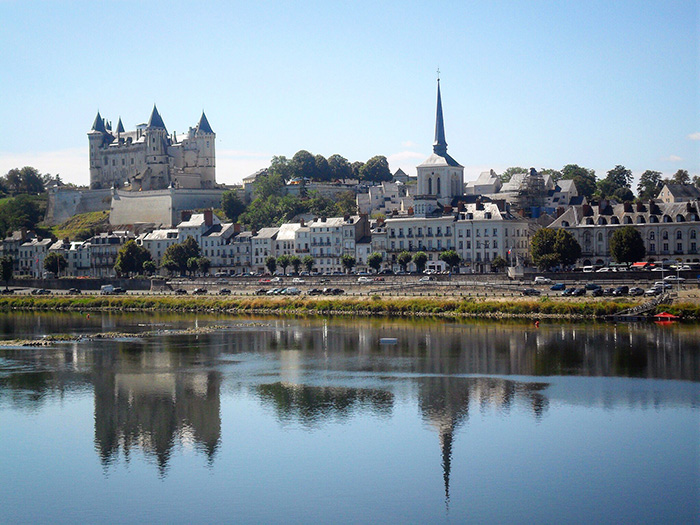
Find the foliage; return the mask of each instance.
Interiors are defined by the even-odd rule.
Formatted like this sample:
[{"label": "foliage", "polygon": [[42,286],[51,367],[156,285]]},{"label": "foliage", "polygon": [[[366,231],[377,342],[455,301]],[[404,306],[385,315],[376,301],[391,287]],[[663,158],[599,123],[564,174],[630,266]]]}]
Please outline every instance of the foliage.
[{"label": "foliage", "polygon": [[637,187],[638,197],[643,200],[647,200],[656,198],[662,188],[661,172],[650,170],[646,170],[640,177]]},{"label": "foliage", "polygon": [[412,257],[410,253],[406,251],[401,251],[397,257],[397,261],[401,268],[404,273],[405,271],[406,273],[408,264],[412,261]]},{"label": "foliage", "polygon": [[311,273],[312,270],[315,263],[314,258],[310,255],[305,255],[302,259],[301,261],[303,266],[307,272]]},{"label": "foliage", "polygon": [[554,251],[558,256],[560,263],[565,266],[573,265],[581,255],[581,248],[578,242],[573,235],[563,228],[556,231],[554,246]]},{"label": "foliage", "polygon": [[691,184],[691,179],[688,170],[679,169],[672,177],[672,182],[678,184]]},{"label": "foliage", "polygon": [[165,250],[161,263],[162,267],[171,272],[178,272],[184,276],[188,270],[188,263],[189,259],[198,259],[200,252],[199,247],[193,237],[189,236],[183,243],[177,243],[170,246]]},{"label": "foliage", "polygon": [[[277,257],[276,262],[278,266],[282,268],[284,274],[286,275],[286,271],[287,267],[291,264],[291,260],[289,255],[284,254]],[[271,271],[272,274],[275,271]]]},{"label": "foliage", "polygon": [[373,182],[380,182],[391,181],[392,177],[387,160],[385,156],[378,155],[371,158],[360,168],[360,179],[364,181]]},{"label": "foliage", "polygon": [[13,195],[24,194],[37,194],[45,192],[45,183],[51,179],[51,175],[41,175],[36,168],[26,166],[22,168],[14,168],[10,170],[2,177],[0,177],[0,188],[4,191]]},{"label": "foliage", "polygon": [[0,203],[0,234],[3,238],[11,232],[18,229],[37,230],[37,225],[43,218],[46,205],[46,196],[39,197],[22,194],[16,197],[7,199]]},{"label": "foliage", "polygon": [[543,169],[539,171],[539,174],[543,176],[549,175],[552,179],[554,182],[559,181],[562,177],[563,175],[561,171],[556,170],[547,168],[548,169]]},{"label": "foliage", "polygon": [[448,267],[450,272],[459,264],[460,258],[456,251],[452,250],[446,250],[441,253],[439,257],[443,262],[445,262]]},{"label": "foliage", "polygon": [[197,260],[197,269],[200,273],[202,275],[207,275],[209,272],[211,265],[211,260],[206,257],[199,257]]},{"label": "foliage", "polygon": [[356,263],[356,258],[348,254],[344,254],[341,258],[341,263],[343,267],[346,271],[346,273],[350,271],[354,267]]},{"label": "foliage", "polygon": [[418,273],[422,273],[425,269],[428,258],[426,252],[420,251],[413,255],[413,261],[416,267]]},{"label": "foliage", "polygon": [[191,275],[196,274],[194,273],[198,270],[199,264],[199,257],[190,257],[187,261],[187,269]]},{"label": "foliage", "polygon": [[7,255],[0,258],[0,277],[5,283],[7,290],[9,280],[13,279],[14,264],[13,257]]},{"label": "foliage", "polygon": [[633,262],[642,261],[646,253],[644,242],[641,235],[637,229],[632,226],[625,226],[615,230],[610,239],[610,253],[614,260],[619,263],[626,262],[630,263]]},{"label": "foliage", "polygon": [[612,169],[607,172],[607,177],[597,183],[597,193],[600,198],[613,198],[618,200],[631,201],[634,197],[631,191],[624,191],[630,189],[633,175],[631,171],[621,165],[617,165]]},{"label": "foliage", "polygon": [[377,252],[373,252],[373,253],[369,255],[367,260],[368,266],[378,272],[381,267],[383,261],[383,257],[381,253]]},{"label": "foliage", "polygon": [[498,255],[492,259],[491,263],[491,267],[496,270],[499,271],[503,269],[507,266],[507,262],[504,258],[499,255]]},{"label": "foliage", "polygon": [[143,272],[145,262],[151,260],[151,256],[148,250],[142,246],[140,246],[133,240],[128,240],[121,248],[118,253],[114,268],[119,275],[125,275],[129,276],[133,274],[139,274]]},{"label": "foliage", "polygon": [[560,264],[567,265],[574,264],[576,260],[580,257],[581,251],[580,246],[574,237],[570,233],[563,229],[556,230],[549,228],[542,228],[535,233],[531,240],[531,245],[530,250],[534,263],[541,269],[545,270]]},{"label": "foliage", "polygon": [[509,182],[514,174],[526,174],[530,172],[526,168],[518,167],[508,167],[503,173],[499,175],[500,180],[504,183]]},{"label": "foliage", "polygon": [[291,161],[292,173],[294,177],[307,178],[313,178],[316,172],[316,159],[311,153],[305,150],[300,150],[293,156]]},{"label": "foliage", "polygon": [[301,266],[302,264],[302,260],[296,255],[292,255],[290,258],[290,263],[292,267],[295,274],[298,274]]},{"label": "foliage", "polygon": [[584,196],[588,199],[592,197],[596,190],[596,178],[594,170],[581,167],[575,164],[568,164],[561,169],[562,178],[566,180],[573,180],[579,195]]},{"label": "foliage", "polygon": [[63,254],[60,254],[56,252],[51,252],[44,258],[44,269],[51,272],[57,276],[59,276],[63,270],[67,267],[68,263]]},{"label": "foliage", "polygon": [[331,180],[331,172],[328,161],[323,155],[317,154],[314,158],[315,168],[314,166],[313,177],[314,179],[319,181],[326,182]]},{"label": "foliage", "polygon": [[235,191],[227,191],[222,194],[221,204],[222,208],[228,219],[234,222],[237,222],[238,218],[246,209],[245,203],[240,199]]},{"label": "foliage", "polygon": [[332,180],[338,180],[353,178],[353,171],[351,166],[347,159],[338,154],[333,154],[328,159],[328,163],[330,171],[330,176]]},{"label": "foliage", "polygon": [[151,275],[155,274],[157,270],[157,266],[155,262],[151,260],[148,260],[143,262],[142,268],[145,273],[149,275]]},{"label": "foliage", "polygon": [[277,261],[274,256],[268,256],[265,261],[265,265],[268,270],[270,274],[274,274],[276,270],[277,266]]}]

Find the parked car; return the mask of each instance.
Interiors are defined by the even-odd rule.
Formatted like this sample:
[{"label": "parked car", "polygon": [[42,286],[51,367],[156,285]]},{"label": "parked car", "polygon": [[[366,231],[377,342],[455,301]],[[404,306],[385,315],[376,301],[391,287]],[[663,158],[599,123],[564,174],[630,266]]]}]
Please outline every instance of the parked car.
[{"label": "parked car", "polygon": [[360,283],[371,283],[372,281],[372,279],[368,277],[364,276],[360,276],[362,277],[358,277],[357,282]]},{"label": "parked car", "polygon": [[231,290],[226,288],[223,288],[218,291],[219,296],[220,295],[229,295],[231,294]]},{"label": "parked car", "polygon": [[319,295],[323,294],[323,290],[317,288],[313,288],[309,290],[308,290],[307,294],[310,295]]},{"label": "parked car", "polygon": [[8,288],[0,290],[0,294],[8,294],[6,295],[14,294],[14,289],[11,289]]},{"label": "parked car", "polygon": [[203,288],[195,288],[192,292],[193,295],[203,295],[208,293],[207,289]]},{"label": "parked car", "polygon": [[639,287],[632,287],[634,288],[630,288],[629,293],[630,296],[640,296],[644,294],[644,289],[643,289]]},{"label": "parked car", "polygon": [[586,288],[584,287],[578,287],[580,288],[575,288],[572,294],[572,296],[576,296],[577,297],[586,295]]},{"label": "parked car", "polygon": [[299,295],[301,294],[301,290],[299,288],[295,287],[289,287],[281,291],[282,296],[283,295]]},{"label": "parked car", "polygon": [[263,288],[262,288],[255,291],[255,295],[263,295],[267,294],[268,290]]},{"label": "parked car", "polygon": [[112,294],[125,294],[126,292],[126,290],[124,288],[120,287],[114,287]]},{"label": "parked car", "polygon": [[419,281],[420,282],[427,282],[434,281],[434,279],[431,275],[427,275],[425,276],[420,278]]},{"label": "parked car", "polygon": [[30,293],[33,295],[48,295],[52,293],[49,290],[45,289],[41,288],[43,289],[35,289]]},{"label": "parked car", "polygon": [[597,288],[592,290],[591,295],[594,297],[599,297],[604,295],[604,292],[602,288],[600,287]]},{"label": "parked car", "polygon": [[664,277],[664,281],[668,283],[680,283],[685,282],[685,278],[680,277],[672,275],[671,275]]},{"label": "parked car", "polygon": [[542,284],[549,284],[552,282],[551,279],[543,276],[536,276],[534,279],[534,283],[535,285]]},{"label": "parked car", "polygon": [[574,287],[570,287],[570,288],[563,290],[561,294],[563,296],[573,296],[575,291],[578,290]]},{"label": "parked car", "polygon": [[588,282],[585,286],[586,289],[590,291],[598,289],[602,288],[601,287],[601,286],[595,283]]},{"label": "parked car", "polygon": [[385,281],[384,277],[374,277],[374,279],[372,280],[379,282]]},{"label": "parked car", "polygon": [[628,294],[629,292],[629,287],[625,285],[617,287],[613,292],[613,296],[623,296]]},{"label": "parked car", "polygon": [[533,288],[527,288],[522,290],[522,294],[525,296],[537,296],[541,295],[541,291]]},{"label": "parked car", "polygon": [[659,288],[663,289],[661,290],[668,289],[672,289],[673,285],[669,282],[665,281],[656,281],[653,286]]},{"label": "parked car", "polygon": [[646,290],[644,293],[645,296],[654,296],[659,295],[663,293],[663,289],[659,287],[653,287],[651,288]]},{"label": "parked car", "polygon": [[345,290],[338,288],[333,288],[331,292],[332,295],[341,295],[345,293]]},{"label": "parked car", "polygon": [[185,289],[181,288],[178,288],[174,290],[174,293],[177,295],[187,295],[187,291]]},{"label": "parked car", "polygon": [[561,291],[566,289],[565,284],[563,283],[554,283],[550,288],[550,290],[555,291]]},{"label": "parked car", "polygon": [[81,295],[81,290],[76,288],[71,288],[67,291],[68,295]]},{"label": "parked car", "polygon": [[603,295],[606,296],[610,296],[614,295],[614,290],[616,289],[612,287],[608,287],[603,290]]},{"label": "parked car", "polygon": [[305,282],[305,280],[301,278],[297,277],[296,277],[292,279],[292,283],[295,284],[304,284]]}]

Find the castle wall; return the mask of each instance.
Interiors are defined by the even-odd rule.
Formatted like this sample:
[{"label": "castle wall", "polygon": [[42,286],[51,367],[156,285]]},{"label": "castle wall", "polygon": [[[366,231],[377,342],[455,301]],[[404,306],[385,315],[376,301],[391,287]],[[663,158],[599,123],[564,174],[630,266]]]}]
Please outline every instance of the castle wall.
[{"label": "castle wall", "polygon": [[79,190],[59,188],[48,193],[49,195],[45,222],[49,225],[55,225],[64,222],[75,215],[90,212],[109,210],[112,197],[112,193],[110,189],[98,190]]},{"label": "castle wall", "polygon": [[221,204],[221,199],[224,189],[167,189],[142,192],[115,191],[112,199],[110,217],[110,224],[117,225],[144,223],[150,223],[164,227],[174,227],[180,222],[181,212],[187,210],[210,208],[219,208]]}]

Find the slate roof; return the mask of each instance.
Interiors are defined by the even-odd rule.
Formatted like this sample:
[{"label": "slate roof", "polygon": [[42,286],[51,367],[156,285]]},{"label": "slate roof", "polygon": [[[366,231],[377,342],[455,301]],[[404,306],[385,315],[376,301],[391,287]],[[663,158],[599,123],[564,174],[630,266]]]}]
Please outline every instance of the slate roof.
[{"label": "slate roof", "polygon": [[205,111],[203,111],[198,124],[197,123],[196,131],[199,132],[207,133],[212,134],[214,133],[208,121],[204,112]]},{"label": "slate roof", "polygon": [[157,109],[155,103],[152,112],[147,125],[147,129],[166,129],[163,121]]}]

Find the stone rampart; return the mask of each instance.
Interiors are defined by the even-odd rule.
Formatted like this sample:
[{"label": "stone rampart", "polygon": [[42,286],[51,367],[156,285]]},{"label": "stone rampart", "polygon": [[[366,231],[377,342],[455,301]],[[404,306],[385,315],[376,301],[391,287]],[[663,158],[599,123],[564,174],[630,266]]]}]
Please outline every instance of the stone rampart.
[{"label": "stone rampart", "polygon": [[55,225],[64,222],[75,215],[90,212],[109,210],[112,197],[112,192],[108,189],[98,190],[59,188],[49,192],[46,216],[45,220],[48,225]]}]

